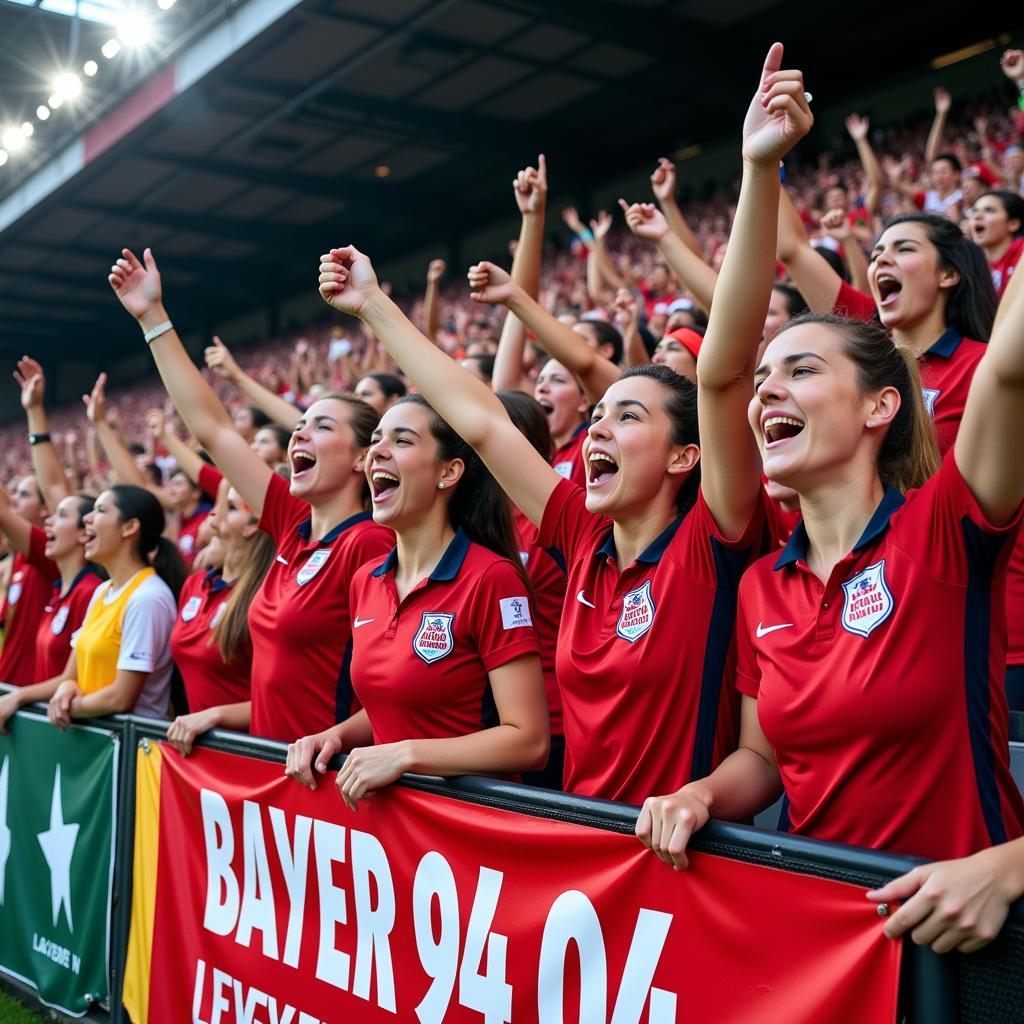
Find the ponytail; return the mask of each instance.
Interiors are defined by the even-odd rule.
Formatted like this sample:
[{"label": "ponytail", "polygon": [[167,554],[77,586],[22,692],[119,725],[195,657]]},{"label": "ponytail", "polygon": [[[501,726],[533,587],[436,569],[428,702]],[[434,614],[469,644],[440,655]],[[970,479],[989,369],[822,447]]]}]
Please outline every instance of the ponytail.
[{"label": "ponytail", "polygon": [[162,535],[165,528],[165,519],[163,509],[154,495],[144,488],[128,484],[116,484],[109,489],[117,509],[120,523],[134,518],[140,523],[136,543],[136,554],[140,561],[153,567],[171,590],[176,602],[187,574],[187,570],[176,545]]},{"label": "ponytail", "polygon": [[448,507],[449,517],[452,526],[465,532],[471,540],[512,562],[527,586],[528,582],[521,560],[512,522],[509,500],[474,449],[464,441],[418,392],[401,398],[396,404],[416,404],[425,409],[429,417],[431,433],[438,445],[439,457],[444,460],[460,459],[464,465],[464,471],[456,486]]},{"label": "ponytail", "polygon": [[223,614],[211,632],[210,643],[216,643],[224,662],[228,663],[244,656],[250,647],[248,613],[251,602],[259,589],[276,555],[276,542],[266,533],[259,529],[252,537],[244,568],[235,583]]}]

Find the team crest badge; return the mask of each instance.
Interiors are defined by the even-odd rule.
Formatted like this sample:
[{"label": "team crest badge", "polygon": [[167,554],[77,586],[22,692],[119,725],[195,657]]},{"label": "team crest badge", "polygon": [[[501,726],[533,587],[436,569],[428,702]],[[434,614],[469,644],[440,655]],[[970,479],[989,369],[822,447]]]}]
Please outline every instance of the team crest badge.
[{"label": "team crest badge", "polygon": [[428,664],[438,661],[452,652],[454,645],[452,626],[455,614],[430,612],[422,615],[421,625],[413,640],[413,649],[422,660]]},{"label": "team crest badge", "polygon": [[63,631],[67,622],[69,614],[69,608],[66,604],[58,610],[51,623],[51,630],[54,636],[59,636]]},{"label": "team crest badge", "polygon": [[13,575],[12,581],[8,589],[7,601],[10,606],[14,606],[20,598],[23,588],[22,580],[24,575],[24,571],[19,571]]},{"label": "team crest badge", "polygon": [[305,584],[315,577],[322,568],[328,559],[331,553],[331,548],[322,548],[315,551],[299,571],[296,577],[297,584],[301,586]]},{"label": "team crest badge", "polygon": [[186,602],[181,611],[181,619],[185,622],[190,622],[197,614],[201,606],[201,598],[198,596],[193,596]]},{"label": "team crest badge", "polygon": [[884,559],[859,573],[843,584],[845,599],[841,625],[849,632],[866,637],[889,617],[894,607],[894,600],[885,580]]},{"label": "team crest badge", "polygon": [[652,582],[648,580],[643,586],[625,595],[622,608],[616,629],[617,635],[632,643],[644,635],[652,627],[656,608],[651,595]]},{"label": "team crest badge", "polygon": [[922,389],[925,405],[929,416],[934,418],[935,412],[935,406],[937,399],[941,393],[939,389],[933,389],[925,387]]}]

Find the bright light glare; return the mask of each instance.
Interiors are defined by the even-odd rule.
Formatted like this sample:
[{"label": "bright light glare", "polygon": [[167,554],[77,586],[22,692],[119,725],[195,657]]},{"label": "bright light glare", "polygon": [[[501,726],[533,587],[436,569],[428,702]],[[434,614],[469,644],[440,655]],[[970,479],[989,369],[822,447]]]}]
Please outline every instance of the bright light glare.
[{"label": "bright light glare", "polygon": [[30,120],[22,123],[21,129],[22,135],[26,138],[31,137],[34,131],[34,126]]},{"label": "bright light glare", "polygon": [[26,144],[26,139],[19,127],[11,127],[6,129],[0,137],[0,141],[7,151],[13,152],[17,152],[24,148]]},{"label": "bright light glare", "polygon": [[50,110],[48,106],[44,105],[40,105],[36,111],[36,116],[39,121],[46,121],[50,116]]},{"label": "bright light glare", "polygon": [[82,90],[82,82],[78,75],[71,72],[64,72],[57,75],[53,82],[53,89],[55,94],[63,99],[72,99],[80,95]]},{"label": "bright light glare", "polygon": [[177,0],[157,0],[158,7],[162,10],[168,10],[172,8]]},{"label": "bright light glare", "polygon": [[92,60],[87,60],[83,66],[83,72],[88,77],[92,77],[97,74],[99,67],[96,61]]},{"label": "bright light glare", "polygon": [[112,59],[120,52],[121,46],[119,41],[115,38],[111,38],[102,46],[101,51],[104,57],[108,59]]},{"label": "bright light glare", "polygon": [[0,149],[0,167],[7,163],[8,158],[8,154],[6,150]]},{"label": "bright light glare", "polygon": [[63,99],[60,95],[54,94],[49,97],[48,104],[51,109],[56,110],[62,105]]},{"label": "bright light glare", "polygon": [[141,47],[147,44],[152,38],[152,27],[144,14],[138,10],[128,10],[118,19],[117,28],[120,39],[125,45],[132,47]]}]

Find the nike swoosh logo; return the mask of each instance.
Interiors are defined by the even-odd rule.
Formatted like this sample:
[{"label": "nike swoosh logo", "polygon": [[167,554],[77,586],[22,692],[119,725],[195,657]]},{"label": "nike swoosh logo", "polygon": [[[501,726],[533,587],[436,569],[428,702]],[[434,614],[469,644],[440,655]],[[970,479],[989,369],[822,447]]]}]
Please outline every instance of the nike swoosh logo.
[{"label": "nike swoosh logo", "polygon": [[358,628],[372,622],[376,620],[372,618],[362,620],[357,617],[353,623],[353,628]]},{"label": "nike swoosh logo", "polygon": [[582,604],[593,609],[597,607],[586,598],[584,595],[584,591],[585,590],[581,589],[576,596],[577,601]]},{"label": "nike swoosh logo", "polygon": [[289,564],[288,561],[278,554],[276,557],[276,561],[283,565],[287,566]]},{"label": "nike swoosh logo", "polygon": [[794,623],[786,623],[765,627],[759,622],[756,628],[756,636],[760,638],[778,630],[792,627]]}]

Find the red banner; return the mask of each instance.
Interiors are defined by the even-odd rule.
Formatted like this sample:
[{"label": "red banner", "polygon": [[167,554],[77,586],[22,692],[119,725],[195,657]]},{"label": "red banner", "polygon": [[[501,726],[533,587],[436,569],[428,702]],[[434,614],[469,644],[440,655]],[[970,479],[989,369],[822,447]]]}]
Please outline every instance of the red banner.
[{"label": "red banner", "polygon": [[[283,777],[281,766],[202,750],[185,760],[166,747],[140,759],[138,835],[155,844],[156,886],[138,848],[131,957],[136,975],[148,979],[148,993],[126,1000],[136,1024],[334,1024],[390,1022],[502,1024],[610,1024],[894,1022],[901,946],[884,938],[881,920],[859,887],[698,854],[687,872],[674,872],[626,836],[395,788],[380,793],[355,813],[348,812],[329,778],[313,793]],[[151,951],[138,911],[149,900]],[[159,833],[145,821],[159,807]]]}]

